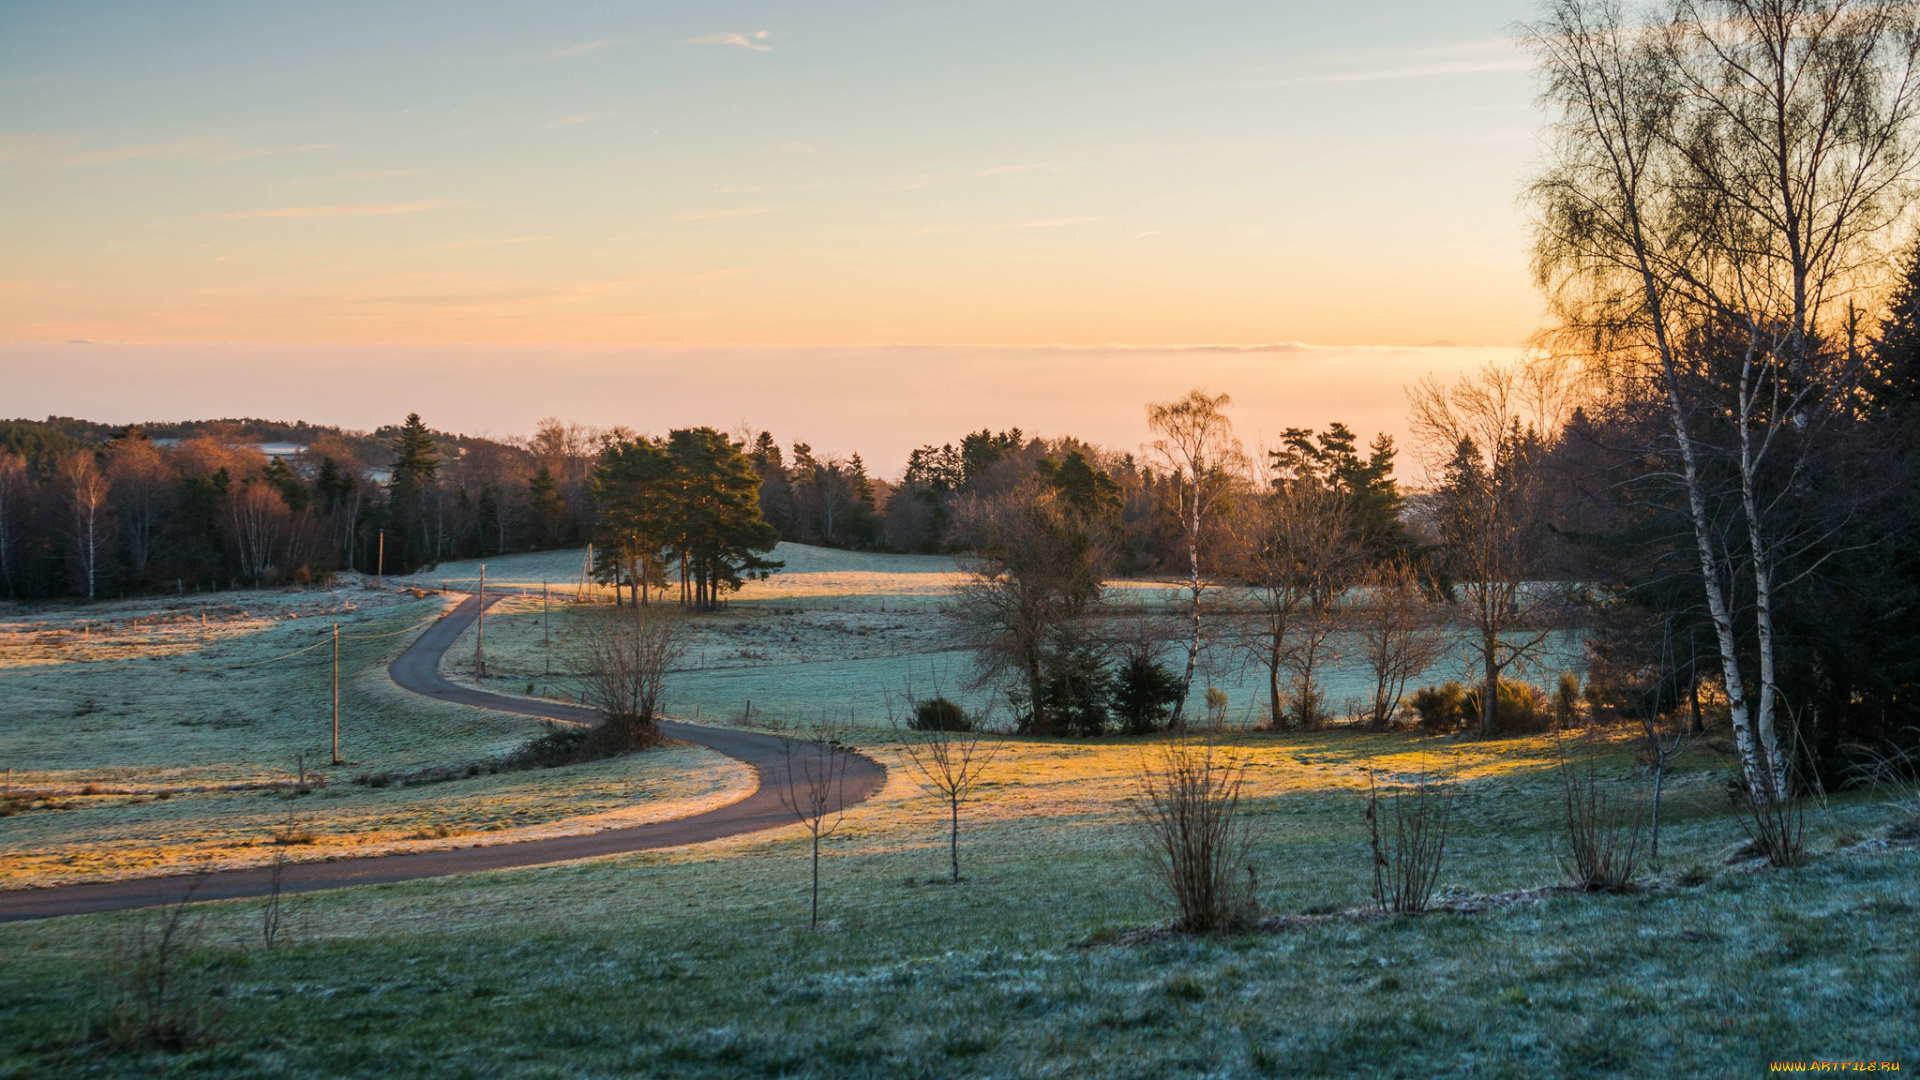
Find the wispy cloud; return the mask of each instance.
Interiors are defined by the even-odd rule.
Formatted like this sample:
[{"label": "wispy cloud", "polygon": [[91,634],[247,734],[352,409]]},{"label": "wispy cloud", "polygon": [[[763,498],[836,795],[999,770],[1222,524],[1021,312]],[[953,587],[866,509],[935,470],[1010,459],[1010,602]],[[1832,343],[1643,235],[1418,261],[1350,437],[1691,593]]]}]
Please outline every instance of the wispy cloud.
[{"label": "wispy cloud", "polygon": [[286,155],[338,148],[340,143],[320,143],[280,148],[263,148],[238,151],[217,156],[212,159],[217,162],[234,162],[262,157]]},{"label": "wispy cloud", "polygon": [[790,141],[782,144],[780,148],[783,152],[793,154],[812,154],[817,152],[817,147],[805,143]]},{"label": "wispy cloud", "polygon": [[1419,65],[1368,71],[1336,72],[1285,80],[1273,85],[1290,85],[1342,83],[1405,79],[1437,76],[1519,71],[1531,70],[1532,61],[1522,58],[1500,60],[1468,61]]},{"label": "wispy cloud", "polygon": [[691,43],[735,46],[754,51],[773,51],[771,46],[762,43],[770,37],[770,31],[760,30],[749,33],[726,32],[709,34],[691,39]]},{"label": "wispy cloud", "polygon": [[287,207],[241,211],[212,215],[218,218],[303,218],[381,216],[426,212],[457,205],[459,200],[430,199],[396,203]]},{"label": "wispy cloud", "polygon": [[565,117],[548,122],[545,126],[551,129],[555,129],[581,125],[592,122],[605,117],[605,112],[595,114],[584,114]]},{"label": "wispy cloud", "polygon": [[160,143],[105,147],[87,148],[83,139],[69,136],[0,136],[0,162],[52,166],[96,165],[143,159],[168,159],[204,156],[228,149],[232,144],[224,139],[209,137],[192,137]]},{"label": "wispy cloud", "polygon": [[996,227],[1003,229],[1036,229],[1061,227],[1085,222],[1105,219],[1112,215],[1094,215],[1062,218],[1042,219],[1001,225]]},{"label": "wispy cloud", "polygon": [[1290,66],[1322,69],[1259,84],[1273,86],[1363,82],[1530,70],[1532,61],[1518,53],[1512,40],[1486,39],[1411,49],[1391,49],[1335,52],[1306,57],[1290,62]]},{"label": "wispy cloud", "polygon": [[755,205],[749,206],[684,213],[673,216],[672,220],[688,223],[701,223],[762,214],[777,211],[784,208],[777,205]]},{"label": "wispy cloud", "polygon": [[1135,240],[1150,236],[1159,234],[1162,230],[1148,230],[1129,237],[1129,240]]},{"label": "wispy cloud", "polygon": [[620,39],[603,39],[561,48],[540,54],[539,59],[553,60],[567,59],[594,53],[621,43]]}]

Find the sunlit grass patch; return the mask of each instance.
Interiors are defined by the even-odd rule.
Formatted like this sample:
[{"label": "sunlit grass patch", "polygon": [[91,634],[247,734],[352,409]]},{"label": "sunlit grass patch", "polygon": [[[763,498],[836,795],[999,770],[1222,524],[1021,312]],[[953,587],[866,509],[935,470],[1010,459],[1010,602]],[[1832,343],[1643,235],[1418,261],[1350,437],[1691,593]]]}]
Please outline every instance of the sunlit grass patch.
[{"label": "sunlit grass patch", "polygon": [[[152,663],[75,649],[57,663],[15,666],[1,682],[0,766],[14,768],[0,828],[0,888],[263,864],[282,851],[302,859],[509,840],[595,830],[683,816],[742,798],[753,788],[751,770],[708,750],[685,746],[584,766],[490,775],[487,767],[541,731],[540,721],[435,702],[399,689],[385,669],[448,604],[440,597],[418,598],[355,590],[353,611],[327,617],[238,621],[192,650]],[[342,623],[341,767],[329,767],[332,731],[330,623]],[[265,611],[284,600],[343,607],[345,594],[273,592],[229,595],[227,600]],[[428,769],[451,770],[458,779],[425,787],[372,786],[359,780]],[[274,844],[276,832],[307,836],[299,845]],[[274,659],[315,644],[322,647],[284,659]]]}]

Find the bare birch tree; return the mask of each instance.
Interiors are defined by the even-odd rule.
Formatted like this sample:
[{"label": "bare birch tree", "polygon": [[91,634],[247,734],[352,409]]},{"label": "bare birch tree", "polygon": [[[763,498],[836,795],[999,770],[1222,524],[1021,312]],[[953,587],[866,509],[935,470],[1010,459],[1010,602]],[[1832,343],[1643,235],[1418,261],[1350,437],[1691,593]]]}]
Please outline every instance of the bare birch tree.
[{"label": "bare birch tree", "polygon": [[1186,663],[1181,679],[1181,697],[1175,702],[1171,725],[1174,731],[1184,731],[1184,706],[1191,689],[1202,641],[1202,599],[1206,584],[1201,573],[1201,555],[1207,531],[1223,501],[1230,495],[1236,480],[1244,471],[1244,458],[1224,410],[1232,401],[1226,393],[1211,397],[1196,389],[1180,400],[1147,406],[1149,427],[1160,437],[1148,446],[1151,456],[1169,475],[1179,501],[1178,509],[1188,555],[1188,635]]},{"label": "bare birch tree", "polygon": [[1545,103],[1555,114],[1549,162],[1534,180],[1536,276],[1552,301],[1563,345],[1586,354],[1607,377],[1660,404],[1669,436],[1651,450],[1666,456],[1685,507],[1747,784],[1773,801],[1790,798],[1788,753],[1776,729],[1779,648],[1772,610],[1788,555],[1831,538],[1836,526],[1811,536],[1795,532],[1784,505],[1827,418],[1846,408],[1860,353],[1852,341],[1860,298],[1885,286],[1889,248],[1907,217],[1920,153],[1913,136],[1920,95],[1920,44],[1914,5],[1906,0],[1675,0],[1640,18],[1605,0],[1553,0],[1525,37],[1545,72]]},{"label": "bare birch tree", "polygon": [[63,460],[60,467],[60,478],[69,513],[70,535],[79,575],[83,582],[88,600],[96,598],[102,559],[108,548],[109,532],[108,482],[91,451],[75,451]]}]

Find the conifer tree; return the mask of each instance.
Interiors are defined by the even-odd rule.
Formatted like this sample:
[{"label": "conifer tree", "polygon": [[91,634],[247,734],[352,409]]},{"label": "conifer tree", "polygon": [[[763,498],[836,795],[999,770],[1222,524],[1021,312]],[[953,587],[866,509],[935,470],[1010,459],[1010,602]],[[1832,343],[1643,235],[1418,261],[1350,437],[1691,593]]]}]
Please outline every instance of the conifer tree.
[{"label": "conifer tree", "polygon": [[389,491],[389,511],[401,565],[410,569],[428,560],[432,552],[427,512],[427,495],[437,476],[440,458],[430,433],[417,413],[410,413],[392,447],[396,455]]}]

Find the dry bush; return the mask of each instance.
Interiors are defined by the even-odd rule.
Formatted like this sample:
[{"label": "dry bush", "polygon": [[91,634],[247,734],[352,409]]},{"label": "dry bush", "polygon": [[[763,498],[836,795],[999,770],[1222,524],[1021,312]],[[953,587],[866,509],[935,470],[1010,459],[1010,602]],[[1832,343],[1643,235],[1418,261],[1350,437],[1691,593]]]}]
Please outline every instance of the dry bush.
[{"label": "dry bush", "polygon": [[1748,784],[1740,787],[1740,803],[1745,812],[1742,822],[1751,840],[1746,850],[1765,859],[1770,866],[1778,868],[1799,866],[1805,859],[1806,826],[1803,806],[1798,798],[1773,799],[1756,794]]},{"label": "dry bush", "polygon": [[203,951],[204,935],[198,920],[189,916],[189,907],[205,876],[196,878],[179,900],[144,914],[123,932],[119,951],[120,967],[112,974],[106,1041],[114,1050],[152,1049],[177,1050],[209,1045],[219,1040],[226,986]]},{"label": "dry bush", "polygon": [[1138,772],[1142,795],[1136,804],[1141,842],[1150,866],[1177,910],[1179,927],[1191,932],[1217,932],[1245,923],[1255,915],[1253,897],[1234,888],[1243,869],[1249,870],[1250,830],[1241,810],[1244,769],[1213,747],[1178,739],[1144,755]]},{"label": "dry bush", "polygon": [[1578,764],[1569,758],[1563,741],[1559,748],[1559,769],[1563,783],[1563,806],[1568,834],[1568,849],[1559,856],[1562,867],[1575,887],[1588,891],[1623,891],[1632,889],[1639,866],[1639,842],[1644,819],[1638,806],[1609,792],[1598,776],[1596,748],[1589,743]]},{"label": "dry bush", "polygon": [[[1806,749],[1801,737],[1800,718],[1790,709],[1785,709],[1789,738],[1781,786],[1777,788],[1768,782],[1757,792],[1743,769],[1736,799],[1745,812],[1741,822],[1751,838],[1747,850],[1764,858],[1770,867],[1783,868],[1798,866],[1805,861],[1807,833],[1803,801],[1798,797],[1803,787],[1800,765]],[[1815,790],[1824,798],[1816,773],[1814,780]]]},{"label": "dry bush", "polygon": [[1438,786],[1424,777],[1409,790],[1392,796],[1392,831],[1384,837],[1380,795],[1370,772],[1367,814],[1374,868],[1374,900],[1383,912],[1418,913],[1427,910],[1437,885],[1444,858],[1452,805],[1452,788]]},{"label": "dry bush", "polygon": [[[1546,695],[1537,688],[1524,682],[1502,678],[1497,684],[1494,714],[1494,731],[1500,735],[1519,735],[1543,733],[1554,727],[1554,715]],[[1463,707],[1469,716],[1484,716],[1481,700],[1482,686],[1466,690]]]},{"label": "dry bush", "polygon": [[631,750],[658,741],[656,721],[664,696],[667,675],[686,649],[679,631],[679,610],[671,605],[659,604],[619,609],[576,634],[570,646],[582,688],[582,700],[606,716],[607,738]]}]

